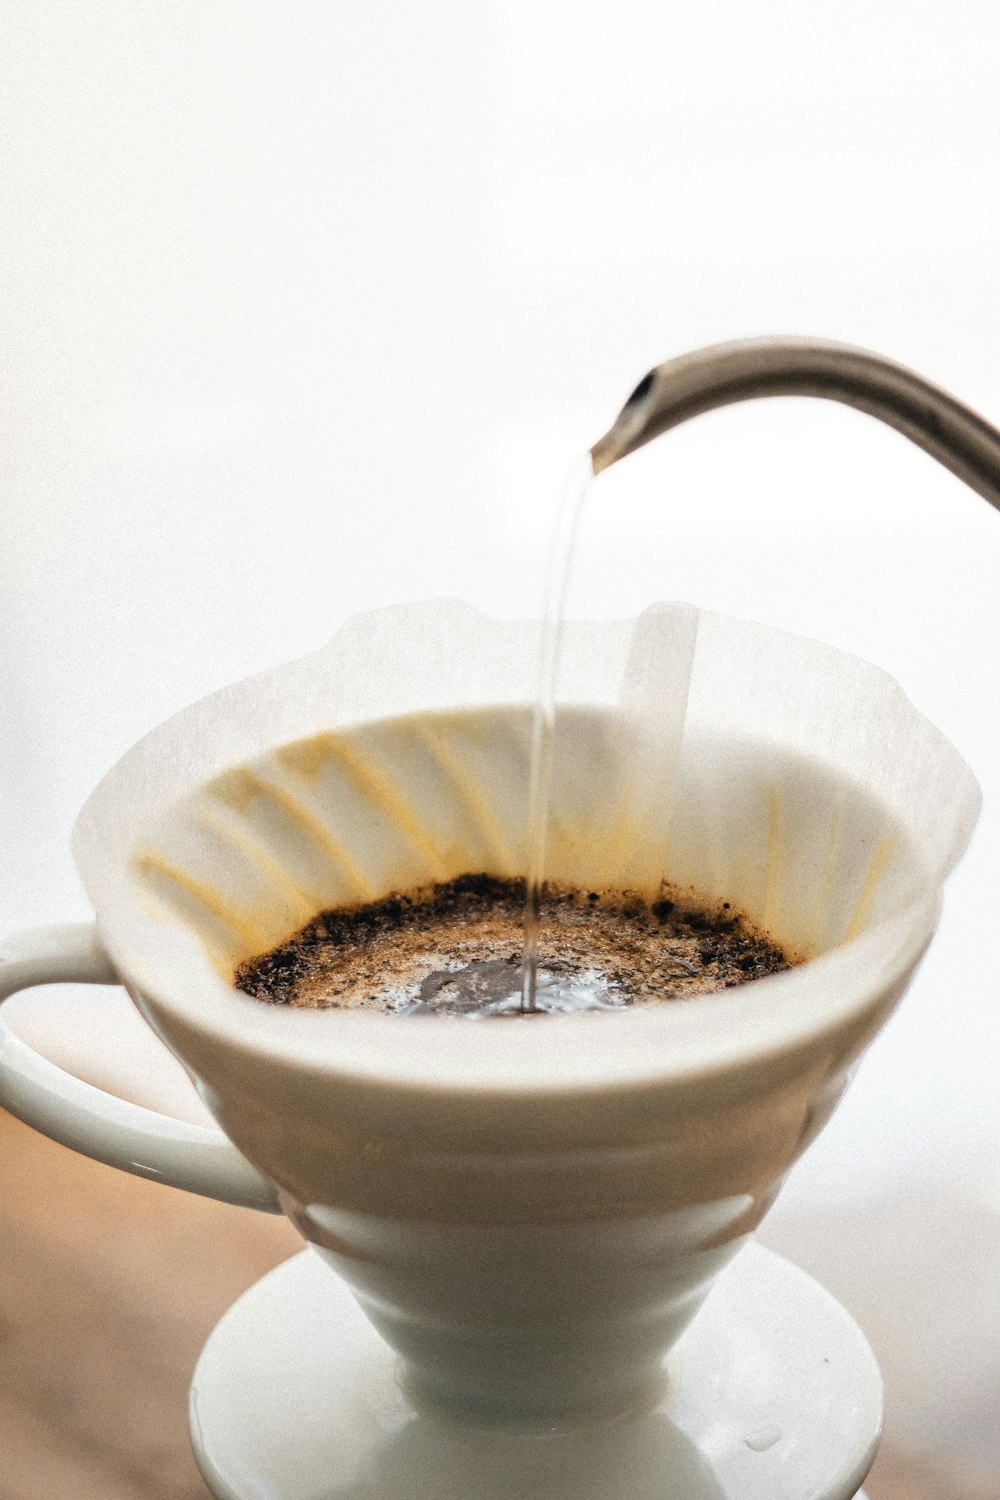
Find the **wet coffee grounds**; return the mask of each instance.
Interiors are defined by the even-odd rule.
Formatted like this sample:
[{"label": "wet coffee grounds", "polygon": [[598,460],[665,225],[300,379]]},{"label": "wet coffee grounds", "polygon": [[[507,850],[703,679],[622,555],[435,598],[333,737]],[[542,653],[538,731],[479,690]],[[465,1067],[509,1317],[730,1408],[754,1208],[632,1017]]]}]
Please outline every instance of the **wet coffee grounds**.
[{"label": "wet coffee grounds", "polygon": [[[234,984],[247,994],[274,1005],[374,1011],[395,1015],[445,1014],[478,1017],[523,1014],[520,1001],[525,882],[470,873],[449,882],[392,894],[376,902],[323,912],[287,942],[240,965]],[[693,998],[788,969],[792,960],[777,945],[726,903],[713,912],[700,909],[666,886],[652,902],[632,892],[546,885],[542,908],[538,1003],[539,1013],[604,1010]]]}]

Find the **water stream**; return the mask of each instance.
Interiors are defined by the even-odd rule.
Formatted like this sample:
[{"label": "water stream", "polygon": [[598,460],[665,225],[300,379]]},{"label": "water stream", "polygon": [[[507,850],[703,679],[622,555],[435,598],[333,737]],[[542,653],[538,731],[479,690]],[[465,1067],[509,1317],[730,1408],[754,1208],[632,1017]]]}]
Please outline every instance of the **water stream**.
[{"label": "water stream", "polygon": [[547,567],[538,679],[532,727],[526,841],[527,848],[526,893],[520,1007],[526,1013],[538,1009],[540,912],[545,870],[547,827],[552,776],[556,697],[565,611],[571,568],[584,503],[594,478],[593,458],[588,451],[572,469],[561,497],[555,521]]}]

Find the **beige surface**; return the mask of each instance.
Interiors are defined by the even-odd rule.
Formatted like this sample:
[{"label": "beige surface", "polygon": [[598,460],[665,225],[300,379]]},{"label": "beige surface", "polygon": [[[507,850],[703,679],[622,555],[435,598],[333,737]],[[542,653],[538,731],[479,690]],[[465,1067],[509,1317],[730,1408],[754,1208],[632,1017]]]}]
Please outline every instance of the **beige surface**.
[{"label": "beige surface", "polygon": [[3,1115],[0,1128],[0,1500],[197,1500],[208,1495],[190,1455],[186,1426],[186,1390],[198,1352],[215,1320],[248,1284],[299,1247],[298,1237],[286,1222],[174,1192],[84,1160],[52,1144]]},{"label": "beige surface", "polygon": [[[190,1455],[186,1426],[186,1389],[199,1350],[215,1321],[240,1292],[301,1244],[286,1222],[202,1200],[123,1175],[75,1156],[0,1114],[0,1500],[205,1500],[208,1494]],[[895,1445],[886,1445],[865,1488],[870,1500],[997,1500],[998,1482],[962,1472],[952,1463]]]}]

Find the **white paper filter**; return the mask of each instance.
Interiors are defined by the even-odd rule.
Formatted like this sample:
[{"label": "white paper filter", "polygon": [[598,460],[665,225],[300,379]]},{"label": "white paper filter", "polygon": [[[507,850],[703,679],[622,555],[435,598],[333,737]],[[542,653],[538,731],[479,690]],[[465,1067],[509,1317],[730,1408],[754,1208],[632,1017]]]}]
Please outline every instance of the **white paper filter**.
[{"label": "white paper filter", "polygon": [[[155,730],[116,766],[87,803],[75,831],[75,852],[106,942],[122,967],[153,987],[227,981],[236,963],[285,939],[321,909],[468,871],[523,875],[531,706],[535,697],[539,625],[497,620],[453,601],[391,608],[352,619],[321,652],[215,694]],[[814,956],[892,923],[894,943],[930,928],[938,889],[967,842],[978,811],[979,789],[961,757],[883,672],[830,648],[762,626],[680,605],[662,605],[631,621],[569,623],[565,636],[547,874],[585,884],[654,886],[664,877],[711,900],[731,902],[804,957]],[[898,920],[912,910],[913,932]]]}]

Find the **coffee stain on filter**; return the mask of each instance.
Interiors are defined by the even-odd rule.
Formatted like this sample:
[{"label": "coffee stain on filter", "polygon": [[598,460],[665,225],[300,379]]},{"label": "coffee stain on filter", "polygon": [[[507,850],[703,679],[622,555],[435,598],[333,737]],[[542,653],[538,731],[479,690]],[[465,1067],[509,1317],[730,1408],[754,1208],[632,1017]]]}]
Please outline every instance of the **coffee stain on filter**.
[{"label": "coffee stain on filter", "polygon": [[519,855],[482,791],[482,776],[465,763],[445,737],[449,728],[447,721],[441,726],[427,721],[415,725],[414,733],[432,759],[445,775],[449,789],[460,802],[473,835],[467,842],[481,841],[486,850],[486,859],[481,861],[483,868],[509,874],[520,873],[524,857]]},{"label": "coffee stain on filter", "polygon": [[[376,893],[372,883],[341,840],[337,839],[323,821],[283,785],[266,778],[259,770],[241,767],[215,778],[205,789],[206,794],[245,818],[254,837],[282,850],[288,863],[307,864],[313,867],[324,889],[309,894],[315,910],[330,900],[329,871],[332,866],[338,887],[346,887],[346,892],[337,891],[337,900],[372,900]],[[282,756],[280,751],[273,758],[280,773]]]},{"label": "coffee stain on filter", "polygon": [[306,890],[265,850],[252,827],[242,826],[203,807],[198,811],[198,821],[207,832],[226,842],[249,862],[256,865],[269,883],[281,889],[284,897],[282,905],[292,904],[302,909],[302,922],[307,921],[322,900],[321,894]]},{"label": "coffee stain on filter", "polygon": [[417,854],[429,879],[446,880],[448,872],[440,851],[415,810],[397,789],[391,777],[378,769],[371,759],[343,736],[323,736],[326,763],[334,763],[351,781],[356,789],[376,814],[398,832]]},{"label": "coffee stain on filter", "polygon": [[848,927],[844,941],[849,942],[861,934],[867,925],[876,894],[882,879],[889,867],[896,852],[896,841],[891,835],[883,833],[878,839],[865,877],[863,886]]},{"label": "coffee stain on filter", "polygon": [[305,780],[317,779],[336,757],[333,746],[339,737],[328,731],[282,745],[273,752],[277,763],[292,774]]},{"label": "coffee stain on filter", "polygon": [[836,895],[836,873],[840,860],[847,818],[844,803],[838,798],[831,807],[824,850],[820,865],[820,874],[810,912],[809,927],[810,938],[806,951],[808,957],[824,949],[823,939],[829,926],[830,914]]},{"label": "coffee stain on filter", "polygon": [[621,835],[629,839],[628,877],[635,886],[651,895],[669,872],[669,852],[680,761],[687,727],[688,706],[699,636],[699,611],[691,605],[669,609],[656,605],[647,608],[634,625],[619,694],[619,710],[629,731],[626,756],[629,767],[625,780],[625,804],[620,822]]},{"label": "coffee stain on filter", "polygon": [[788,924],[782,922],[783,896],[786,887],[788,863],[788,842],[785,814],[780,787],[773,784],[767,787],[766,802],[767,825],[766,840],[766,862],[761,925],[769,932],[782,929]]},{"label": "coffee stain on filter", "polygon": [[215,886],[179,868],[158,852],[147,850],[139,853],[134,859],[134,868],[144,888],[161,910],[159,914],[173,918],[194,932],[217,968],[225,968],[237,953],[259,951],[260,934],[257,926],[244,910],[235,909]]}]

